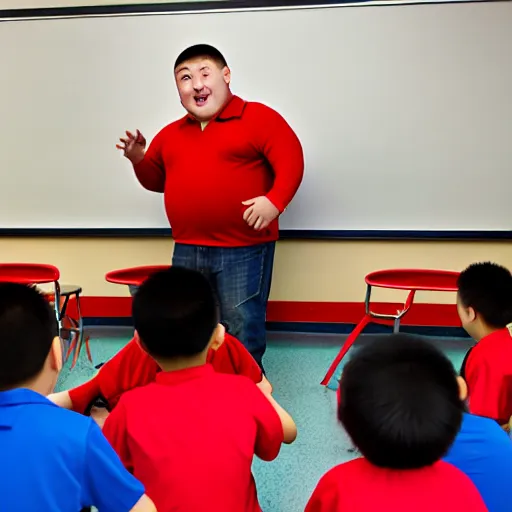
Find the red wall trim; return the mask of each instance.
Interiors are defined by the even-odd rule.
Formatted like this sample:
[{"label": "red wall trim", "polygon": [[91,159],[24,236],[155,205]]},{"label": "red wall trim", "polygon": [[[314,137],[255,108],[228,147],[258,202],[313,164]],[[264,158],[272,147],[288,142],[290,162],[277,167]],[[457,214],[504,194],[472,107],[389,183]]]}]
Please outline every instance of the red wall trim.
[{"label": "red wall trim", "polygon": [[[283,301],[271,301],[268,306],[267,319],[270,322],[347,323],[352,324],[359,322],[364,314],[364,304],[352,302],[305,302]],[[418,303],[413,305],[410,311],[404,318],[403,325],[426,326],[460,327],[460,323],[455,305]],[[129,317],[131,313],[131,297],[98,297],[86,296],[81,298],[82,313],[85,318],[116,318]],[[381,313],[394,313],[403,305],[388,303],[372,303],[372,310]],[[76,307],[70,302],[68,311],[73,317],[76,313]]]}]

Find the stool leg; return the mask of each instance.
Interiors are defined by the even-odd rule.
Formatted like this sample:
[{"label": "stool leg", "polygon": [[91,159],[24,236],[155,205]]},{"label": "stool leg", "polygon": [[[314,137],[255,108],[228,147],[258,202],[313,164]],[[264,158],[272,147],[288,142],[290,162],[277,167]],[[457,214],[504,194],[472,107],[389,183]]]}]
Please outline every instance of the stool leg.
[{"label": "stool leg", "polygon": [[[78,292],[75,296],[78,320],[78,331],[75,351],[71,368],[74,368],[78,360],[81,350],[83,343],[83,320],[81,312],[80,301],[80,296]],[[92,362],[90,355],[90,351],[88,347],[88,342],[87,340],[86,345],[89,358]]]},{"label": "stool leg", "polygon": [[[84,332],[83,317],[81,312],[80,301],[80,296],[78,293],[76,296],[77,309],[78,321],[78,327],[81,339],[83,340],[84,336]],[[85,345],[87,353],[88,358],[91,363],[93,362],[91,353],[90,348],[89,337],[85,338]]]},{"label": "stool leg", "polygon": [[323,379],[321,382],[322,385],[326,386],[334,374],[337,368],[342,360],[353,344],[364,328],[370,323],[371,319],[371,315],[365,315],[363,318],[351,333],[343,345],[340,351],[334,360]]}]

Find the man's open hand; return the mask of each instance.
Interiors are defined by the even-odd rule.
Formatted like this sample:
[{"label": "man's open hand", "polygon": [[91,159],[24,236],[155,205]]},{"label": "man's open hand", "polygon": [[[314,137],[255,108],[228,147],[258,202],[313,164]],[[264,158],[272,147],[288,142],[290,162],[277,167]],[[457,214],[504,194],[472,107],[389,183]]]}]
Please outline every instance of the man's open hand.
[{"label": "man's open hand", "polygon": [[134,135],[130,131],[126,131],[126,138],[120,138],[121,144],[117,144],[116,148],[123,151],[125,157],[129,159],[134,165],[140,162],[144,157],[146,144],[146,140],[142,134],[141,134],[138,129]]},{"label": "man's open hand", "polygon": [[271,222],[279,216],[279,210],[275,207],[271,201],[264,196],[261,196],[242,202],[242,204],[248,207],[244,213],[243,218],[249,226],[254,227],[254,229],[258,231],[267,228]]}]

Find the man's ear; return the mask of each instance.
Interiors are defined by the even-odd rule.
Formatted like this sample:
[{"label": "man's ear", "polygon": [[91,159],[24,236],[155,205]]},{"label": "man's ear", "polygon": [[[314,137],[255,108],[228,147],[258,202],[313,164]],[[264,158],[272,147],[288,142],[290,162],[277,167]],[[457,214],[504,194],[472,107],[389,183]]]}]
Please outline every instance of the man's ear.
[{"label": "man's ear", "polygon": [[210,344],[210,348],[214,350],[218,350],[219,347],[223,344],[225,336],[226,330],[225,332],[225,328],[222,324],[218,324],[212,336],[212,340]]},{"label": "man's ear", "polygon": [[460,376],[457,376],[457,381],[459,389],[459,396],[461,401],[465,401],[467,399],[468,395],[468,389],[466,381]]},{"label": "man's ear", "polygon": [[223,73],[223,78],[225,82],[225,83],[229,85],[231,81],[231,72],[228,66],[225,66],[222,71]]},{"label": "man's ear", "polygon": [[51,347],[49,356],[51,368],[57,372],[61,371],[63,364],[63,357],[62,342],[59,336],[56,336],[53,340]]}]

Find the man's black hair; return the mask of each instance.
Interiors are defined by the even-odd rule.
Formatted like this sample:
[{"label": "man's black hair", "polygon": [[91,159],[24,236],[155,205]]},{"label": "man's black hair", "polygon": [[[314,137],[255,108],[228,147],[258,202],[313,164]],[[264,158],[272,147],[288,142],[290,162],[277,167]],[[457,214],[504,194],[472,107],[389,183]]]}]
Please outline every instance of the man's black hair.
[{"label": "man's black hair", "polygon": [[512,276],[509,270],[497,264],[489,262],[473,263],[461,273],[458,279],[458,293],[461,304],[465,307],[471,307],[480,315],[489,326],[496,328],[503,328],[512,321]]},{"label": "man's black hair", "polygon": [[0,389],[4,390],[14,388],[36,377],[41,371],[49,354],[53,341],[58,334],[58,325],[55,313],[43,294],[32,287],[14,283],[0,283]]},{"label": "man's black hair", "polygon": [[219,315],[215,293],[207,277],[197,271],[175,266],[151,275],[140,287],[134,296],[132,310],[134,326],[146,350],[155,358],[169,359],[194,356],[202,352],[207,346],[219,321]]},{"label": "man's black hair", "polygon": [[213,60],[222,68],[227,66],[227,61],[219,50],[212,46],[207,44],[198,44],[189,47],[181,52],[177,58],[175,62],[174,69],[176,70],[180,65],[189,60],[199,58],[209,58]]},{"label": "man's black hair", "polygon": [[447,357],[430,343],[420,338],[405,334],[393,334],[374,338],[369,344],[359,349],[344,368],[340,383],[340,398],[338,417],[354,444],[368,461],[377,466],[394,469],[414,469],[428,466],[439,460],[446,454],[460,429],[464,405],[460,398],[456,372]]}]

